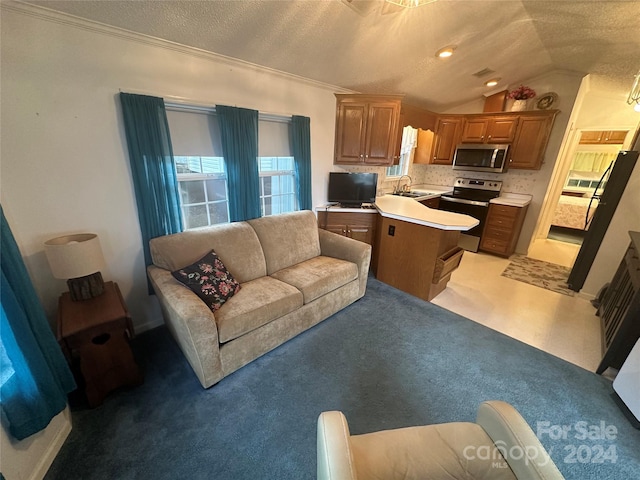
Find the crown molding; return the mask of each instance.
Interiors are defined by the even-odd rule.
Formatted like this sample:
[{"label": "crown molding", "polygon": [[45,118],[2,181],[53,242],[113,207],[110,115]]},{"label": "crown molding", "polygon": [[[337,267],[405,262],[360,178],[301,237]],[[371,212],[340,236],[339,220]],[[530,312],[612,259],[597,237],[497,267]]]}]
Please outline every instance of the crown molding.
[{"label": "crown molding", "polygon": [[260,73],[267,73],[281,78],[295,81],[333,92],[344,93],[354,93],[354,91],[333,85],[239,59],[155,37],[60,12],[44,7],[17,0],[0,0],[0,10],[9,11],[42,20],[88,31],[98,34],[114,37],[179,53],[208,61],[224,64],[235,67],[240,67]]}]

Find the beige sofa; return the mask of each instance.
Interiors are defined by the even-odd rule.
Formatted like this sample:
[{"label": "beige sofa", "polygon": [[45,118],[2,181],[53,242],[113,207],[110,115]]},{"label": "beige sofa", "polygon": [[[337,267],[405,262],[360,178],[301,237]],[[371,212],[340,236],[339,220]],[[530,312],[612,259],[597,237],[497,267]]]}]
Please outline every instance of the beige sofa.
[{"label": "beige sofa", "polygon": [[[148,266],[148,274],[161,306],[165,322],[204,387],[209,387],[236,370],[364,296],[372,248],[367,244],[318,229],[315,215],[308,210],[187,231],[153,239],[149,242],[154,265]],[[241,284],[241,289],[215,313],[189,289],[175,279],[170,272],[187,267],[214,249],[227,268]]]}]

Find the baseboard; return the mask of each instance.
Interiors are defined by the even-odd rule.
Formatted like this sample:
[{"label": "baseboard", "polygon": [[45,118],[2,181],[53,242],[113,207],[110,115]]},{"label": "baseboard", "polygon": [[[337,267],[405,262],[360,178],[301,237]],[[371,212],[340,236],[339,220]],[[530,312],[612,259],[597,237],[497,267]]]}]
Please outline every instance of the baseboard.
[{"label": "baseboard", "polygon": [[164,324],[164,320],[160,317],[161,318],[155,318],[150,320],[146,322],[135,326],[135,334],[139,334],[144,332],[158,327]]},{"label": "baseboard", "polygon": [[71,416],[68,405],[63,412],[64,420],[62,427],[58,432],[34,469],[32,474],[29,480],[42,480],[52,464],[72,429]]}]

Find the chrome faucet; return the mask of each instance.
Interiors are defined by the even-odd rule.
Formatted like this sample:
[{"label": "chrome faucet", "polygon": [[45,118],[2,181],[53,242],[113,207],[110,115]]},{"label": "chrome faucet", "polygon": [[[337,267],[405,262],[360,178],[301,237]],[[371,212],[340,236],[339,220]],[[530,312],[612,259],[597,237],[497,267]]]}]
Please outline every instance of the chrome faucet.
[{"label": "chrome faucet", "polygon": [[[412,180],[411,176],[407,175],[402,175],[398,180],[398,181],[395,188],[394,189],[394,193],[398,193],[403,192],[410,190],[411,184],[412,184]],[[400,183],[404,177],[408,177],[409,179],[409,184],[404,184],[401,189],[400,187]]]}]

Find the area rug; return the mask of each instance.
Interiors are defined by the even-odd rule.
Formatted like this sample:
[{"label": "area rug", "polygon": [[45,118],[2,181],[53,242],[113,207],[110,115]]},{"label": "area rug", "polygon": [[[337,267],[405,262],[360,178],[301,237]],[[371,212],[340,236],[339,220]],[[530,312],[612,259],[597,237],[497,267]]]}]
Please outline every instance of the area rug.
[{"label": "area rug", "polygon": [[[49,479],[188,480],[312,480],[316,478],[316,422],[321,411],[343,410],[353,434],[400,427],[458,421],[475,421],[477,407],[483,400],[496,399],[512,403],[534,429],[566,480],[636,480],[640,471],[640,431],[635,430],[614,402],[609,380],[420,299],[407,295],[374,279],[369,279],[366,295],[352,305],[204,390],[165,326],[138,335],[133,342],[136,358],[146,377],[143,385],[109,394],[102,406],[92,409],[77,407],[72,410],[73,429],[45,478]],[[585,429],[592,433],[585,439]]]},{"label": "area rug", "polygon": [[510,259],[511,261],[502,274],[502,276],[529,284],[569,296],[574,296],[575,292],[569,289],[567,285],[567,280],[571,269],[566,267],[548,262],[527,257],[523,255],[513,255]]}]

